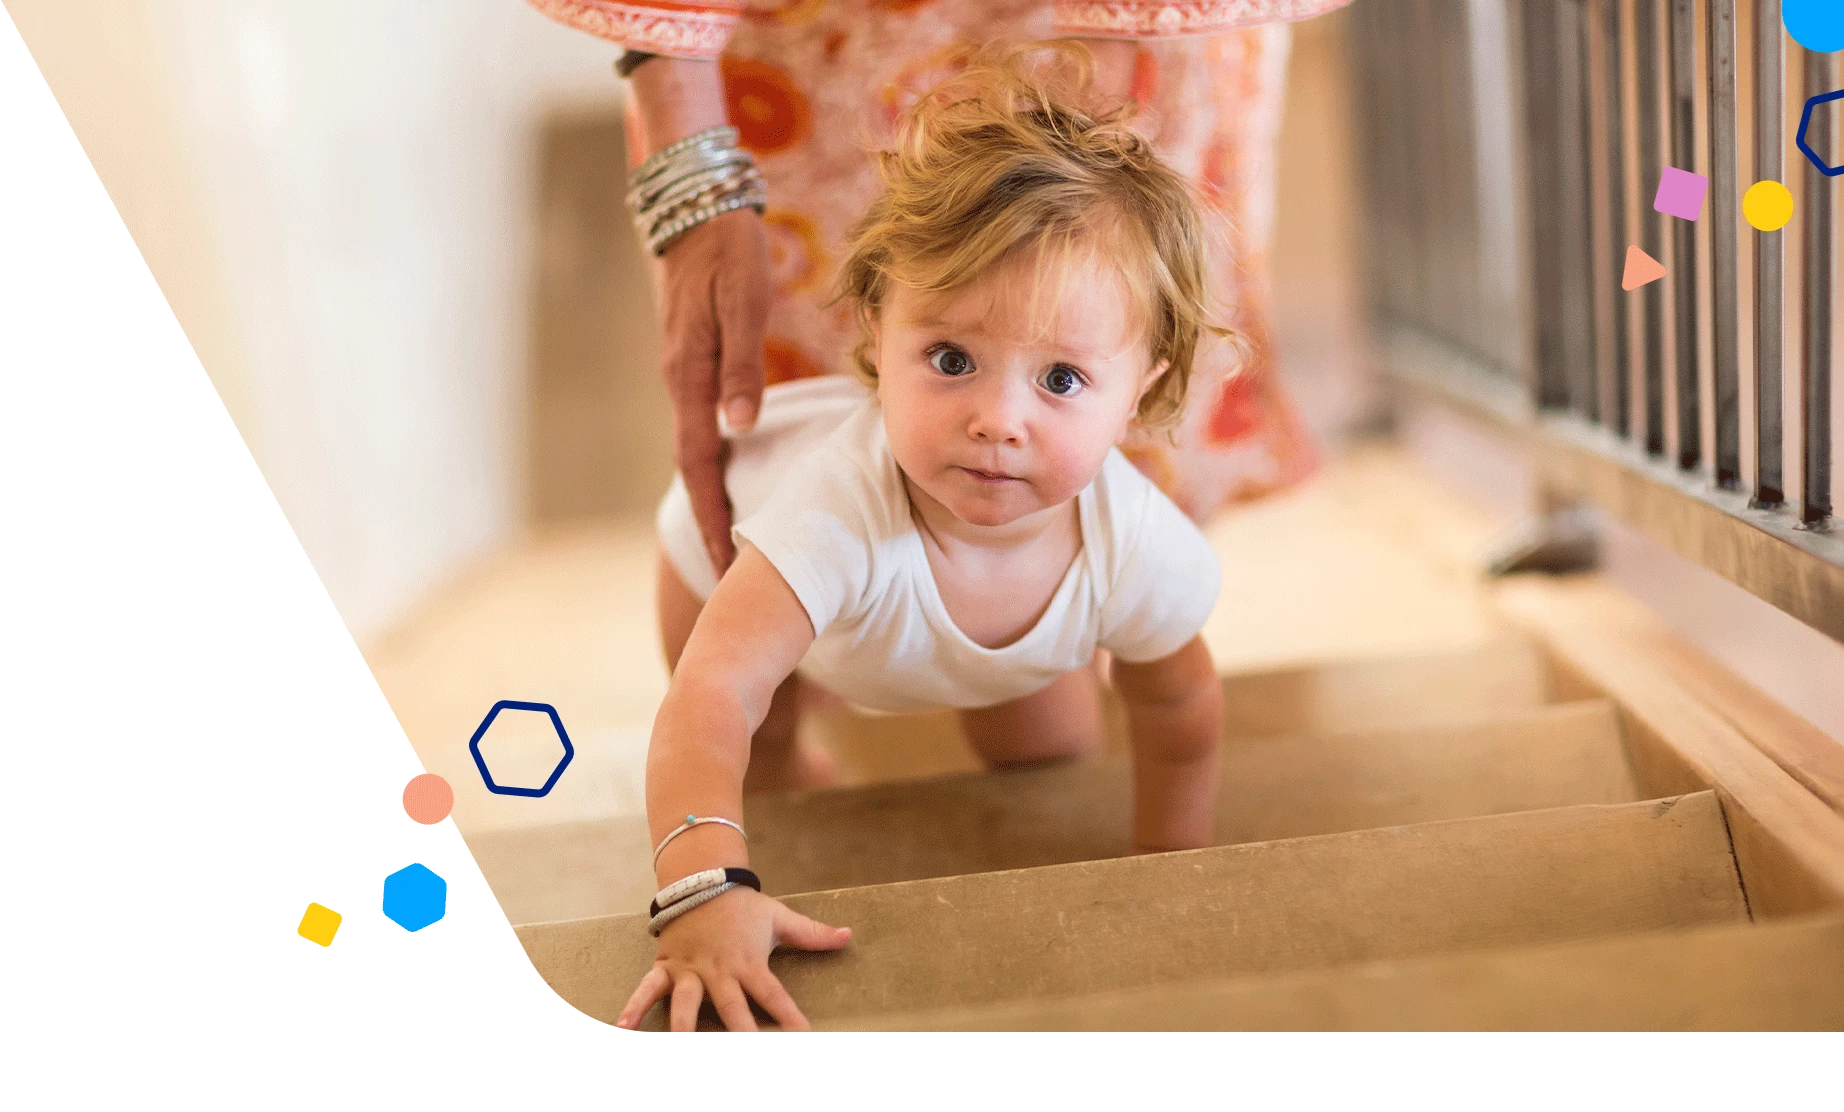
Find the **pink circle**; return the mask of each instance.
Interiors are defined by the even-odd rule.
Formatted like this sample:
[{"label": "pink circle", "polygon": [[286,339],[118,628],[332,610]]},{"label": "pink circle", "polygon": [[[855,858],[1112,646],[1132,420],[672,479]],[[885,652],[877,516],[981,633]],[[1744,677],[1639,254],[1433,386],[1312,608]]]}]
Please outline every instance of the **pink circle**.
[{"label": "pink circle", "polygon": [[424,773],[415,777],[407,783],[403,792],[402,801],[406,813],[416,822],[427,825],[438,823],[450,815],[454,800],[452,787],[443,777],[432,773]]}]

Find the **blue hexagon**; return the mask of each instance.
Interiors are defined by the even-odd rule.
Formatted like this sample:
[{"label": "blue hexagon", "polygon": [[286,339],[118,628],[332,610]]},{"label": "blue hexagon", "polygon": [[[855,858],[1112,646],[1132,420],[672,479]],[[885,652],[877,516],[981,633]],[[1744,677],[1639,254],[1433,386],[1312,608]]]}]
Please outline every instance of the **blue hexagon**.
[{"label": "blue hexagon", "polygon": [[[543,797],[551,791],[573,758],[574,749],[555,708],[549,704],[508,700],[501,700],[494,705],[474,733],[469,743],[470,752],[488,790],[496,794],[532,797]],[[542,712],[548,716],[562,747],[561,758],[543,785],[537,788],[502,785],[495,781],[481,752],[480,742],[499,713],[507,709]]]},{"label": "blue hexagon", "polygon": [[1812,97],[1806,102],[1796,137],[1796,146],[1826,177],[1834,177],[1844,173],[1844,166],[1832,166],[1824,161],[1807,142],[1807,132],[1813,118],[1815,107],[1844,98],[1844,88]]},{"label": "blue hexagon", "polygon": [[407,931],[416,932],[444,918],[447,888],[445,880],[422,864],[415,863],[387,876],[384,883],[383,910],[385,915]]}]

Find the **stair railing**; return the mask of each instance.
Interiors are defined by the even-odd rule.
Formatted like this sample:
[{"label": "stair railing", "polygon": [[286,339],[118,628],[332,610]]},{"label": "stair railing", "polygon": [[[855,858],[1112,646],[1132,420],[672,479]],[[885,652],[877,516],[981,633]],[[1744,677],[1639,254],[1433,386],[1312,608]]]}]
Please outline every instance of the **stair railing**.
[{"label": "stair railing", "polygon": [[[1813,626],[1844,640],[1844,540],[1832,531],[1835,225],[1833,180],[1812,158],[1844,163],[1836,137],[1842,99],[1808,105],[1844,81],[1834,58],[1793,45],[1782,29],[1780,0],[1367,0],[1348,9],[1368,238],[1366,282],[1379,355],[1394,378],[1493,417],[1518,435],[1551,490],[1589,499]],[[1797,203],[1783,230],[1760,230],[1743,221],[1742,195],[1755,181],[1785,183]],[[1693,171],[1708,183],[1693,219],[1653,209],[1666,168]],[[1630,248],[1665,266],[1665,275],[1627,292],[1621,285]]]}]

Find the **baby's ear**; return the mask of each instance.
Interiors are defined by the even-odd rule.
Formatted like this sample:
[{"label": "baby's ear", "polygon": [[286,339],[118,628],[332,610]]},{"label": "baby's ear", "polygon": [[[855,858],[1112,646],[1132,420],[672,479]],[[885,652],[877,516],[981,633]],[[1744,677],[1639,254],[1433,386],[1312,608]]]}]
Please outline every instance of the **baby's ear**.
[{"label": "baby's ear", "polygon": [[1135,400],[1136,411],[1139,403],[1150,390],[1160,379],[1169,367],[1169,360],[1161,360],[1146,372]]}]

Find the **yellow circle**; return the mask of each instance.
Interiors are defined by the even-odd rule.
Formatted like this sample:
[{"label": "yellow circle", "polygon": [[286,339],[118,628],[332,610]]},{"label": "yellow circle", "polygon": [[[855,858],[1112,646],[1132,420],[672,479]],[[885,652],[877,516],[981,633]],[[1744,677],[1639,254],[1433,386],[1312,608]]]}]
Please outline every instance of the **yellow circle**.
[{"label": "yellow circle", "polygon": [[1742,203],[1743,215],[1749,225],[1760,231],[1778,231],[1790,221],[1794,210],[1794,200],[1792,194],[1783,184],[1772,181],[1760,181],[1749,188],[1745,194]]}]

